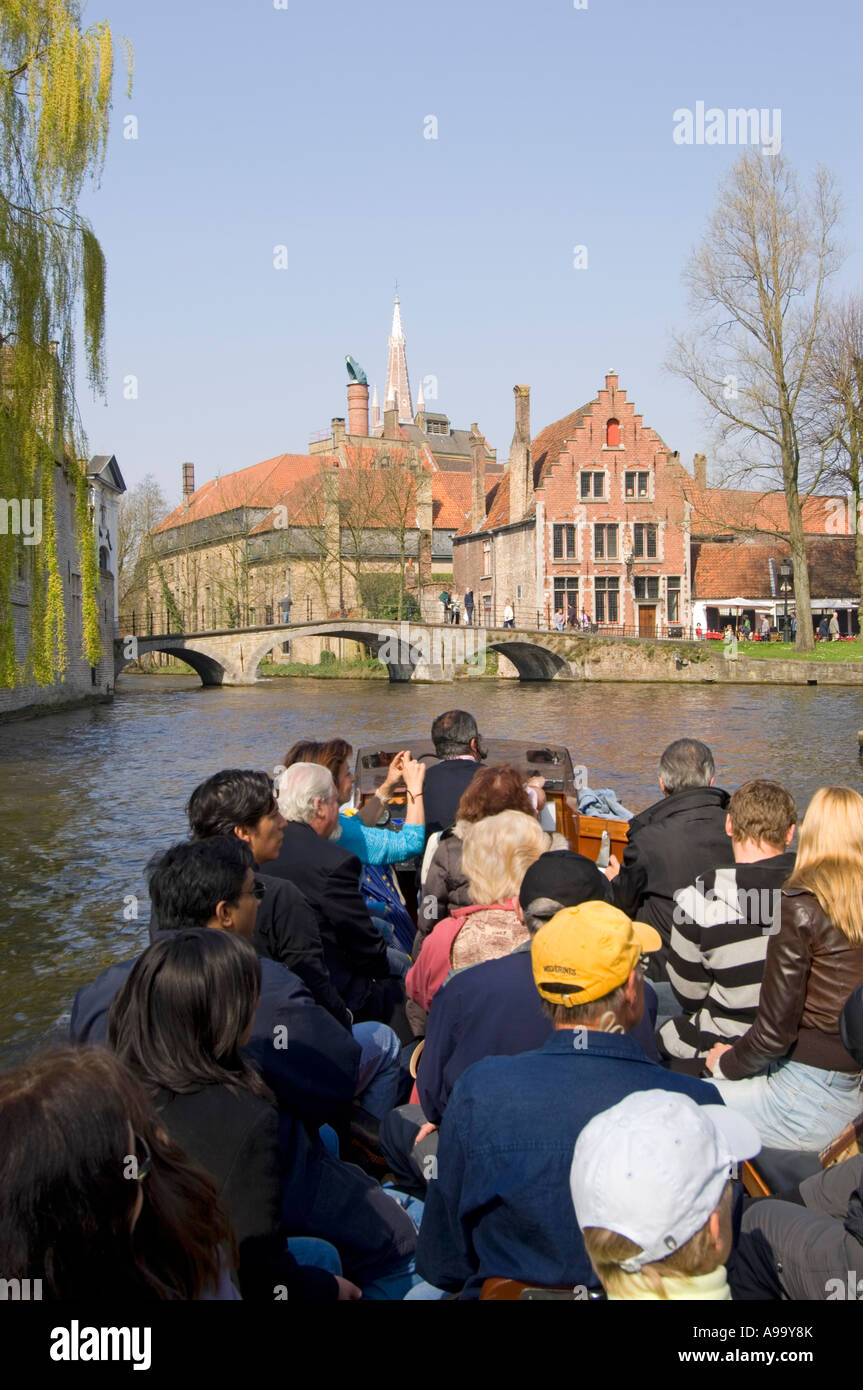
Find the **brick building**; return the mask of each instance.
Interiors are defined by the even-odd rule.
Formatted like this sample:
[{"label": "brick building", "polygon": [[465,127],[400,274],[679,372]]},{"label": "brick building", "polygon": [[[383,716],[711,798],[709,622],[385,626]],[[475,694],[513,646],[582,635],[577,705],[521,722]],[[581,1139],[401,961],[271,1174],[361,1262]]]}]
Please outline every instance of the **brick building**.
[{"label": "brick building", "polygon": [[[477,431],[454,428],[445,413],[427,413],[421,392],[413,418],[404,337],[397,297],[388,351],[386,399],[382,420],[375,404],[369,417],[369,388],[363,370],[350,358],[346,417],[333,417],[329,431],[316,434],[306,454],[283,454],[195,487],[194,466],[183,464],[183,501],[151,534],[151,558],[145,591],[122,619],[128,631],[207,630],[282,621],[286,611],[296,621],[374,612],[375,577],[389,575],[425,616],[440,616],[437,596],[443,583],[451,583],[453,538],[470,506],[472,462],[481,437]],[[503,476],[495,452],[481,441],[482,466],[491,479]],[[321,640],[312,639],[292,657],[316,660]]]},{"label": "brick building", "polygon": [[[480,448],[473,453],[471,507],[453,543],[456,590],[473,589],[478,622],[499,626],[506,602],[513,602],[517,626],[552,626],[556,612],[570,622],[590,623],[603,630],[648,637],[695,631],[692,574],[693,545],[704,540],[734,544],[748,532],[786,525],[784,495],[709,488],[705,455],[696,455],[690,474],[657,432],[644,424],[612,371],[593,400],[530,437],[529,386],[515,386],[515,426],[508,468],[501,478],[489,479]],[[804,504],[804,527],[814,535],[837,530],[837,510],[828,497],[812,497]]]}]

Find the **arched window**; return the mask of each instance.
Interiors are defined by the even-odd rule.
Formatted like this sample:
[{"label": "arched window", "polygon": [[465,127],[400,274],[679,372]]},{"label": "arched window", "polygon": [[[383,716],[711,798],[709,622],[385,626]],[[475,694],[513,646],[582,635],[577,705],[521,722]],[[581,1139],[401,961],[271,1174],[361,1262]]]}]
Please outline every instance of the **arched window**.
[{"label": "arched window", "polygon": [[606,430],[606,447],[620,447],[620,425],[617,419],[612,418],[607,421]]},{"label": "arched window", "polygon": [[99,566],[101,571],[107,572],[109,567],[109,559],[107,547],[103,546],[99,550]]}]

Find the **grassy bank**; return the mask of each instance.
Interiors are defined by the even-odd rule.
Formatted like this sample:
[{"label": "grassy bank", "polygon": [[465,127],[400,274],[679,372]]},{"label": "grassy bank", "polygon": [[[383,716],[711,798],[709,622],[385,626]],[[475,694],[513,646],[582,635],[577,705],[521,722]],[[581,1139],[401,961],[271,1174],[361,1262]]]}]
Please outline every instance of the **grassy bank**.
[{"label": "grassy bank", "polygon": [[378,660],[368,659],[341,661],[334,658],[313,664],[298,662],[275,663],[263,661],[259,664],[257,675],[271,677],[308,677],[330,679],[388,679],[386,668]]},{"label": "grassy bank", "polygon": [[[333,679],[388,679],[387,668],[380,662],[371,658],[349,661],[340,661],[328,652],[322,661],[315,664],[296,662],[274,663],[262,661],[258,668],[258,675],[264,677],[299,677]],[[489,650],[486,654],[485,671],[478,673],[472,668],[476,663],[475,658],[456,670],[459,678],[476,679],[487,677],[496,677],[498,673],[498,653]]]},{"label": "grassy bank", "polygon": [[[863,641],[858,638],[850,642],[845,641],[817,643],[813,651],[807,653],[798,651],[793,643],[776,642],[767,643],[739,640],[737,650],[739,658],[769,660],[774,659],[801,660],[819,662],[863,662]],[[704,644],[708,649],[721,654],[723,650],[723,642],[711,641]]]}]

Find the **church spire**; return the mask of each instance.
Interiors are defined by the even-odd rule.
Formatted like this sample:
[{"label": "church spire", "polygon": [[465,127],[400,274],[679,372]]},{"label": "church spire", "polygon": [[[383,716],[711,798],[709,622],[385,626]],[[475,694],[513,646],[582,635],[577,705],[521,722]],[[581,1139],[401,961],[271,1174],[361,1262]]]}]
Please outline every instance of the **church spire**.
[{"label": "church spire", "polygon": [[386,384],[384,391],[385,406],[390,400],[394,401],[398,409],[398,418],[400,423],[411,423],[413,419],[413,412],[405,349],[405,338],[402,326],[399,295],[395,294],[392,329],[388,344],[388,358]]}]

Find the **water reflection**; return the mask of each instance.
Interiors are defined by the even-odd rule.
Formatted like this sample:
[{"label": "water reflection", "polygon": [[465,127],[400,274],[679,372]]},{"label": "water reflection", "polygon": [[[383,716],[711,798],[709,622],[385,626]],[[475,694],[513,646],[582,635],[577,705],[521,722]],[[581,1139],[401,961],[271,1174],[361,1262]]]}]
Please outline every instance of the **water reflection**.
[{"label": "water reflection", "polygon": [[113,961],[125,958],[146,940],[147,908],[143,869],[151,853],[186,835],[184,807],[193,785],[222,766],[273,768],[297,737],[343,734],[357,745],[414,734],[427,737],[433,715],[454,704],[473,710],[483,731],[495,737],[536,738],[565,744],[588,769],[592,786],[614,786],[624,803],[636,810],[657,798],[656,765],[663,746],[683,734],[701,738],[715,749],[719,783],[730,788],[755,775],[771,775],[788,784],[802,808],[820,784],[862,785],[855,733],[863,726],[863,696],[857,690],[767,687],[467,683],[443,687],[360,681],[269,680],[249,689],[205,689],[183,677],[124,677],[113,705],[0,727],[0,826],[3,838],[3,952],[0,958],[0,1052],[8,1058],[36,1042],[68,1010],[75,989]]}]

